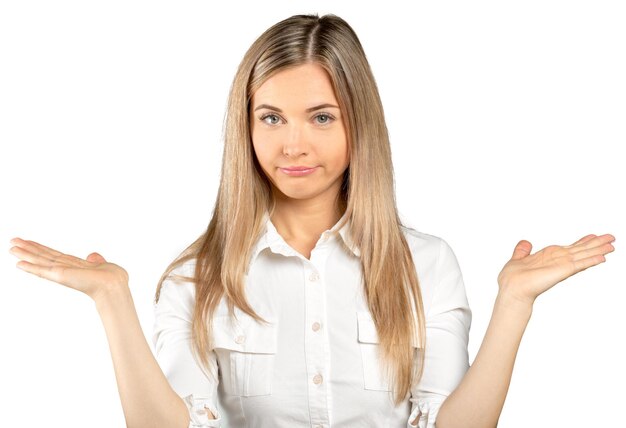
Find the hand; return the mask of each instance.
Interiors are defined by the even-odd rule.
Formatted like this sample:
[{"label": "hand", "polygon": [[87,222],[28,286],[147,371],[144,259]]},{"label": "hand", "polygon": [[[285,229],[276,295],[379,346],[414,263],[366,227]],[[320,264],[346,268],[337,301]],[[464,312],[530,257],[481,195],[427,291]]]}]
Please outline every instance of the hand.
[{"label": "hand", "polygon": [[95,301],[102,294],[122,285],[128,285],[128,274],[123,268],[115,264],[107,262],[100,254],[93,252],[84,259],[62,253],[33,241],[23,240],[15,237],[9,242],[15,246],[10,249],[10,253],[21,259],[16,265],[20,269],[38,276],[61,284],[85,293]]},{"label": "hand", "polygon": [[559,282],[581,271],[606,261],[604,255],[615,250],[612,243],[616,238],[609,234],[598,236],[591,234],[568,246],[551,245],[531,255],[532,245],[529,241],[523,240],[516,245],[512,258],[506,264],[498,276],[498,283],[501,291],[509,294],[524,302],[533,303],[538,296]]}]

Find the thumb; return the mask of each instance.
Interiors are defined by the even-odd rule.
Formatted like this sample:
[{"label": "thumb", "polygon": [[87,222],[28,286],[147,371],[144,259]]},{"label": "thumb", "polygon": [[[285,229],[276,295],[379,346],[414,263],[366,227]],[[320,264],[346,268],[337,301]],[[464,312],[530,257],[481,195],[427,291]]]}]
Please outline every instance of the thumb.
[{"label": "thumb", "polygon": [[511,258],[513,260],[518,260],[523,258],[529,255],[532,249],[532,245],[529,241],[525,240],[520,240],[522,241],[519,241],[514,250],[513,254]]},{"label": "thumb", "polygon": [[87,261],[97,263],[102,263],[106,262],[105,258],[98,253],[97,252],[93,252],[88,255],[86,259]]}]

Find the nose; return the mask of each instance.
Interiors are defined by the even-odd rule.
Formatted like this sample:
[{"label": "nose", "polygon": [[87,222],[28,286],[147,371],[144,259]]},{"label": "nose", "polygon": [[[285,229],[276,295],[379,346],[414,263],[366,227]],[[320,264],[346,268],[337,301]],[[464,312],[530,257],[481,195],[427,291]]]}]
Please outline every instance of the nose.
[{"label": "nose", "polygon": [[308,150],[308,137],[303,125],[294,120],[288,127],[287,134],[283,146],[283,154],[288,157],[296,157],[302,154],[307,154]]}]

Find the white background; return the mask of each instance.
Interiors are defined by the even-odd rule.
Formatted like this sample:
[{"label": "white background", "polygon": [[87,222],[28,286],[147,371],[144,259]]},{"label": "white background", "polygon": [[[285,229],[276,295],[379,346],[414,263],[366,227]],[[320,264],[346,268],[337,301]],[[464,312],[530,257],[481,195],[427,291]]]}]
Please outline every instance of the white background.
[{"label": "white background", "polygon": [[518,354],[511,385],[499,426],[506,428],[619,426],[623,423],[624,349],[626,261],[621,243],[626,238],[623,146],[626,141],[626,9],[619,1],[431,2],[407,7],[398,2],[342,4],[320,1],[223,2],[97,1],[3,1],[0,6],[0,124],[1,240],[6,249],[0,260],[3,282],[0,303],[0,374],[1,426],[125,427],[106,336],[94,304],[85,294],[18,270],[8,241],[17,235],[84,258],[94,250],[127,269],[141,325],[150,341],[153,321],[152,303],[158,278],[171,260],[206,229],[217,191],[222,150],[221,129],[230,82],[247,47],[270,25],[296,13],[334,13],[347,20],[359,36],[377,79],[391,138],[399,210],[407,226],[446,238],[459,258],[473,315],[469,361],[474,359],[486,330],[497,289],[497,275],[520,239],[529,239],[537,250],[551,244],[567,245],[589,233],[612,233],[617,239],[607,262],[568,279],[539,297]]}]

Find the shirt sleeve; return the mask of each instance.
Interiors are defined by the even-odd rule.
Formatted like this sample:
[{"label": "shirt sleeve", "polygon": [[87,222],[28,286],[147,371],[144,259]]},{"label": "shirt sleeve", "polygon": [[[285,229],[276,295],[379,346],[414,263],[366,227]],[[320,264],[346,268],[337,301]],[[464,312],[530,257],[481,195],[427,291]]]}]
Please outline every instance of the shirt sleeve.
[{"label": "shirt sleeve", "polygon": [[[434,428],[440,406],[447,397],[458,385],[469,368],[468,345],[472,315],[468,302],[461,272],[456,256],[446,241],[440,238],[438,259],[436,265],[436,284],[430,307],[426,315],[426,346],[423,376],[418,384],[412,388],[410,400],[412,405],[407,427]],[[410,424],[418,417],[418,424]]]},{"label": "shirt sleeve", "polygon": [[[217,409],[217,383],[208,376],[193,356],[191,336],[192,318],[195,299],[195,285],[191,282],[168,278],[163,281],[158,302],[154,303],[154,324],[152,341],[154,346],[156,359],[173,389],[183,400],[187,406],[190,416],[190,423],[188,428],[211,427],[220,427],[222,422],[221,414]],[[172,272],[188,276],[192,276],[191,266],[185,264]],[[217,360],[214,352],[211,352],[209,360],[217,374]],[[217,419],[210,420],[205,411],[206,406]]]}]

